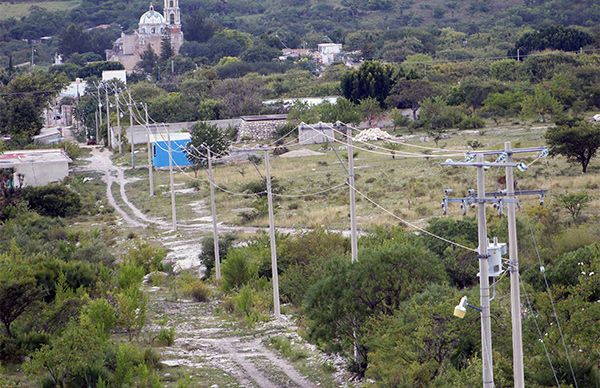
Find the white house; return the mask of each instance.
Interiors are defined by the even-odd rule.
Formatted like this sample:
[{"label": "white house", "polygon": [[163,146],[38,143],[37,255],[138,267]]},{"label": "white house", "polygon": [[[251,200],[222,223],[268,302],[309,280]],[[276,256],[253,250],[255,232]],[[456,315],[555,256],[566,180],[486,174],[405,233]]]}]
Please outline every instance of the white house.
[{"label": "white house", "polygon": [[338,55],[342,53],[342,44],[330,43],[325,43],[321,44],[318,44],[318,52],[319,52],[322,64],[327,66],[332,64],[336,59]]},{"label": "white house", "polygon": [[[20,174],[24,177],[23,186],[43,186],[55,182],[60,182],[69,175],[69,165],[72,161],[62,149],[48,149],[46,150],[30,150],[8,151],[0,155],[0,170],[12,170],[16,178]],[[19,180],[14,179],[15,183]]]}]

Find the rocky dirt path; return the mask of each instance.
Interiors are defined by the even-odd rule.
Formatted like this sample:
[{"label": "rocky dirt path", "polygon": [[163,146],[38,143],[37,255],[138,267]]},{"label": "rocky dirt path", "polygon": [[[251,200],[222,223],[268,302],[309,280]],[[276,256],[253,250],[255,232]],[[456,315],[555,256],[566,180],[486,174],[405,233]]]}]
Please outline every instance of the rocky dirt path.
[{"label": "rocky dirt path", "polygon": [[[191,374],[207,368],[220,371],[221,375],[212,378],[211,384],[222,386],[263,387],[311,387],[318,386],[297,371],[293,365],[270,350],[264,345],[270,336],[291,331],[291,323],[285,319],[269,322],[258,331],[239,331],[239,324],[234,324],[218,317],[214,310],[216,306],[206,303],[195,303],[187,301],[169,301],[168,295],[163,292],[152,292],[149,309],[152,321],[166,320],[168,327],[175,327],[177,338],[173,347],[164,348],[162,356],[165,364],[173,368],[186,367]],[[107,200],[127,225],[134,228],[145,228],[153,225],[159,229],[156,237],[169,251],[167,260],[173,262],[180,269],[197,267],[200,244],[199,230],[211,230],[210,217],[206,217],[202,222],[191,225],[181,225],[180,231],[172,231],[170,223],[146,215],[127,199],[126,185],[131,181],[125,177],[124,168],[113,164],[108,151],[95,148],[88,159],[90,164],[83,169],[100,173],[107,186],[106,192]],[[256,231],[260,228],[236,228],[230,227],[226,230]],[[114,196],[112,187],[114,183],[119,186],[119,199]],[[151,325],[146,329],[155,333],[161,329],[156,325]]]},{"label": "rocky dirt path", "polygon": [[[312,382],[296,370],[294,366],[264,345],[271,336],[278,335],[295,329],[289,320],[284,317],[277,321],[271,321],[258,326],[254,329],[241,329],[240,323],[223,320],[215,312],[215,304],[186,301],[170,302],[166,296],[159,293],[153,295],[150,309],[155,319],[166,319],[168,327],[175,327],[177,338],[173,346],[162,349],[163,363],[171,367],[186,367],[190,370],[207,368],[218,369],[235,379],[240,387],[314,387],[321,384]],[[149,330],[158,330],[158,327],[150,327]]]}]

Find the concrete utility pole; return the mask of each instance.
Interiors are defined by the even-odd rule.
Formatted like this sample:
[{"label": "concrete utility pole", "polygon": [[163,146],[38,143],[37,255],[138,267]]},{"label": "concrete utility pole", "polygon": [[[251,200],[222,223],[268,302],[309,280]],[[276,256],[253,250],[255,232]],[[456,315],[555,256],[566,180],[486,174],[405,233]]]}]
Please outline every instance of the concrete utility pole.
[{"label": "concrete utility pole", "polygon": [[[516,218],[516,202],[513,171],[513,166],[507,166],[506,169],[507,211],[509,246],[511,307],[512,335],[513,359],[513,366],[514,388],[521,388],[525,387],[524,380],[523,355],[522,335],[521,312],[520,285],[517,235]],[[505,148],[506,158],[508,163],[512,162],[512,148],[510,142],[505,142]]]},{"label": "concrete utility pole", "polygon": [[172,148],[169,127],[163,124],[167,133],[168,148],[169,160],[169,166],[170,184],[171,198],[172,214],[172,218],[173,230],[177,230],[176,200],[175,195],[174,187],[173,166]]},{"label": "concrete utility pole", "polygon": [[117,137],[119,154],[122,154],[122,139],[121,137],[122,133],[120,117],[120,106],[119,95],[118,90],[115,94],[116,109],[117,115]]},{"label": "concrete utility pole", "polygon": [[[152,158],[153,154],[150,139],[151,133],[149,127],[149,119],[148,108],[147,104],[142,103],[143,108],[145,113],[145,127],[147,135],[147,155],[148,161],[149,183],[149,192],[151,197],[155,196],[154,195],[154,184],[153,167]],[[133,136],[133,131],[131,131],[131,142],[134,142]]]},{"label": "concrete utility pole", "polygon": [[477,157],[477,185],[478,195],[477,199],[478,203],[478,232],[479,254],[480,288],[481,330],[482,350],[483,372],[483,388],[494,388],[492,346],[489,289],[488,264],[489,260],[488,249],[488,243],[485,201],[485,175],[484,166],[480,164],[484,163],[484,156],[480,154]]},{"label": "concrete utility pole", "polygon": [[110,125],[110,104],[109,99],[108,88],[105,88],[106,98],[106,105],[107,125],[107,146],[112,149],[112,135]]},{"label": "concrete utility pole", "polygon": [[[128,107],[129,105],[130,120],[129,133],[130,137],[131,155],[131,161],[132,169],[136,169],[135,158],[134,149],[135,141],[134,143],[133,122],[133,102],[130,94],[129,97],[129,102]],[[147,116],[147,110],[145,110],[146,114]],[[147,122],[147,117],[146,120]]]},{"label": "concrete utility pole", "polygon": [[96,129],[95,136],[95,140],[96,144],[98,144],[99,132],[98,112],[98,109],[96,109],[95,112],[95,131]]},{"label": "concrete utility pole", "polygon": [[212,163],[212,155],[211,151],[209,147],[205,146],[207,152],[208,168],[210,187],[211,206],[213,229],[214,250],[215,262],[215,276],[217,280],[221,279],[220,257],[219,244],[218,227],[217,218],[216,203],[214,185],[214,179]]},{"label": "concrete utility pole", "polygon": [[[477,193],[469,189],[469,196],[461,198],[451,198],[447,195],[453,190],[445,189],[446,195],[441,204],[445,215],[449,203],[461,203],[464,213],[469,204],[478,203],[478,222],[480,273],[480,290],[483,371],[483,387],[493,387],[493,363],[491,351],[491,337],[489,297],[489,259],[485,212],[485,203],[493,203],[498,210],[498,214],[502,215],[503,203],[507,204],[508,216],[511,295],[511,308],[513,356],[514,387],[520,388],[524,387],[523,357],[522,343],[518,253],[516,221],[516,196],[529,195],[539,196],[540,205],[543,205],[546,190],[523,190],[515,191],[515,186],[513,172],[515,167],[522,171],[527,171],[528,167],[525,163],[515,163],[511,158],[515,154],[539,152],[538,159],[547,157],[549,150],[545,147],[537,147],[512,149],[510,142],[506,142],[504,150],[482,151],[469,152],[465,161],[459,162],[449,160],[442,164],[446,166],[477,167]],[[506,167],[506,190],[485,193],[485,179],[484,169],[491,167]],[[499,158],[494,162],[484,162],[484,155],[495,155]]]},{"label": "concrete utility pole", "polygon": [[279,291],[278,272],[276,246],[275,227],[274,221],[273,200],[270,167],[269,153],[267,150],[265,153],[266,181],[267,185],[269,224],[270,243],[271,249],[272,271],[273,292],[274,306],[274,314],[275,318],[280,318],[280,304]]},{"label": "concrete utility pole", "polygon": [[351,258],[353,263],[358,261],[358,246],[357,237],[356,214],[355,185],[354,161],[353,150],[352,129],[347,126],[346,127],[347,144],[348,162],[348,181],[350,188],[350,208],[351,230]]}]

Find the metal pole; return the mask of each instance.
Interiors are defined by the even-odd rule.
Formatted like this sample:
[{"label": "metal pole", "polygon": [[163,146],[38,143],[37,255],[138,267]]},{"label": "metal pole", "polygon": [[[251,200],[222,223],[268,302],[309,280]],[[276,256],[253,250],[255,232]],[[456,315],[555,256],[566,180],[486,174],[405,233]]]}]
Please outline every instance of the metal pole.
[{"label": "metal pole", "polygon": [[171,143],[170,132],[168,126],[164,125],[167,133],[168,148],[169,160],[169,165],[170,185],[171,197],[172,215],[172,219],[173,229],[177,231],[177,223],[175,195],[174,187],[173,166],[172,147]]},{"label": "metal pole", "polygon": [[[152,146],[150,141],[151,133],[149,127],[149,120],[148,109],[147,104],[142,104],[145,114],[145,127],[147,135],[147,155],[148,161],[149,183],[149,192],[151,197],[154,196],[154,185],[153,166],[152,159],[153,153]],[[130,134],[132,143],[134,142],[133,135],[134,137],[133,130]]]},{"label": "metal pole", "polygon": [[[488,262],[488,241],[486,219],[485,196],[485,174],[483,166],[477,166],[478,224],[479,258],[480,284],[481,327],[483,373],[483,388],[494,388],[492,349],[491,326],[489,291]],[[477,163],[483,163],[484,157],[480,153],[477,157]]]},{"label": "metal pole", "polygon": [[[100,85],[99,82],[97,86],[98,102],[98,107],[97,112],[99,116],[99,127],[102,128],[103,126],[103,120],[102,105],[100,91]],[[96,142],[99,146],[100,142],[100,135],[99,131],[97,131],[96,138]]]},{"label": "metal pole", "polygon": [[211,209],[212,213],[213,231],[214,248],[215,264],[215,275],[217,280],[221,280],[220,255],[219,245],[218,226],[217,220],[216,201],[214,187],[214,179],[212,163],[212,156],[211,151],[209,147],[205,146],[207,153],[208,165],[208,169],[210,185]]},{"label": "metal pole", "polygon": [[[134,147],[135,144],[134,139],[133,125],[133,122],[132,99],[130,94],[129,96],[129,100],[130,120],[129,133],[130,137],[131,155],[131,161],[132,167],[134,170],[136,166],[135,162]],[[146,116],[146,122],[148,121]],[[145,110],[147,116],[147,109],[146,111]]]},{"label": "metal pole", "polygon": [[112,135],[110,127],[110,104],[109,99],[108,88],[105,88],[106,96],[106,105],[107,125],[107,146],[112,149]]},{"label": "metal pole", "polygon": [[[513,366],[514,388],[521,388],[525,387],[524,380],[523,355],[521,313],[521,306],[519,282],[520,282],[517,238],[515,192],[514,184],[513,167],[506,167],[507,211],[509,245],[510,273],[511,309],[512,333],[513,361]],[[507,162],[512,162],[512,151],[511,142],[505,142],[505,151],[507,155]]]},{"label": "metal pole", "polygon": [[352,129],[346,126],[348,161],[348,180],[350,188],[350,208],[351,230],[351,258],[353,263],[358,260],[358,245],[357,238],[356,215],[355,188],[354,160],[353,153]]},{"label": "metal pole", "polygon": [[119,94],[117,91],[115,94],[116,109],[117,115],[117,137],[119,154],[122,154],[122,145],[121,132],[122,132],[121,128],[120,115]]},{"label": "metal pole", "polygon": [[271,249],[272,271],[273,292],[274,306],[274,315],[276,318],[280,318],[280,309],[279,286],[278,278],[277,257],[276,248],[275,227],[274,223],[273,200],[270,169],[269,153],[266,150],[265,155],[266,177],[268,201],[269,226],[270,242]]}]

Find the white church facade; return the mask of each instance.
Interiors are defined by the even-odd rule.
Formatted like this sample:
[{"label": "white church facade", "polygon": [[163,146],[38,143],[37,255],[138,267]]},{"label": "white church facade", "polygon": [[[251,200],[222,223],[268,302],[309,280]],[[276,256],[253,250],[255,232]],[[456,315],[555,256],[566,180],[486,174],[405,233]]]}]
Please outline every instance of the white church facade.
[{"label": "white church facade", "polygon": [[181,12],[179,6],[179,0],[164,0],[163,14],[156,11],[151,4],[149,10],[140,17],[138,28],[131,34],[126,34],[122,33],[120,38],[115,41],[112,49],[106,51],[106,57],[107,61],[111,61],[120,62],[128,72],[133,71],[140,60],[142,53],[150,47],[159,56],[161,52],[161,44],[164,37],[170,37],[172,49],[176,55],[183,43],[183,34],[181,26]]}]

